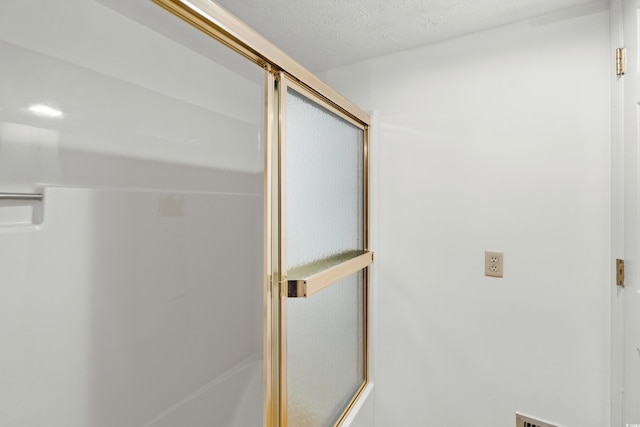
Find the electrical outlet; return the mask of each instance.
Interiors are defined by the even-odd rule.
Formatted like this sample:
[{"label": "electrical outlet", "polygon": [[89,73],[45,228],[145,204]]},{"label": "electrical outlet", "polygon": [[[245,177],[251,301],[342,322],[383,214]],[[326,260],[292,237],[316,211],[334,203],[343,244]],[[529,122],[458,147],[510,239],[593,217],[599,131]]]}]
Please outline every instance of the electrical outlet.
[{"label": "electrical outlet", "polygon": [[499,252],[485,251],[485,276],[503,278],[503,253]]}]

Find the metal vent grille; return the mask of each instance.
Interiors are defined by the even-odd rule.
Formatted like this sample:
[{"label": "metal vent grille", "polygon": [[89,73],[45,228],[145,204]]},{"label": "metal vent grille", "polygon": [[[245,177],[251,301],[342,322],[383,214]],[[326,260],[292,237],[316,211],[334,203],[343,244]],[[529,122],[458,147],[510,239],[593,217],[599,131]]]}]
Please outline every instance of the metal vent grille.
[{"label": "metal vent grille", "polygon": [[561,426],[542,421],[526,415],[516,413],[516,427],[561,427]]}]

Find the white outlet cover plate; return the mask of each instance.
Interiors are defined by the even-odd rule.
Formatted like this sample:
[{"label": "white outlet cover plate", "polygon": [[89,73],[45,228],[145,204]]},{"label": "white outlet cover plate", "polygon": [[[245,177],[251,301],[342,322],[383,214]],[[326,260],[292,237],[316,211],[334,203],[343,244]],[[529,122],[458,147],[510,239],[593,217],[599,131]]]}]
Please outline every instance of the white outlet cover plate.
[{"label": "white outlet cover plate", "polygon": [[503,265],[504,261],[503,252],[489,251],[485,251],[485,276],[503,278]]}]

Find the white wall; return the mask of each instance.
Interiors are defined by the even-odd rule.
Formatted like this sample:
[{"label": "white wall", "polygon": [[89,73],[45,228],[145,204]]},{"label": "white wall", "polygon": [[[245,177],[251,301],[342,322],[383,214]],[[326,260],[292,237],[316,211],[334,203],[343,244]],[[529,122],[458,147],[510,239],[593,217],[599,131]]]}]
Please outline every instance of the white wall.
[{"label": "white wall", "polygon": [[[376,427],[413,426],[513,426],[515,410],[568,426],[599,427],[608,425],[609,315],[608,298],[609,274],[610,80],[608,14],[600,2],[590,8],[505,27],[329,71],[325,80],[364,109],[377,111],[378,185],[376,268],[378,274],[375,341],[374,406]],[[505,251],[504,279],[483,277],[484,250]]]}]

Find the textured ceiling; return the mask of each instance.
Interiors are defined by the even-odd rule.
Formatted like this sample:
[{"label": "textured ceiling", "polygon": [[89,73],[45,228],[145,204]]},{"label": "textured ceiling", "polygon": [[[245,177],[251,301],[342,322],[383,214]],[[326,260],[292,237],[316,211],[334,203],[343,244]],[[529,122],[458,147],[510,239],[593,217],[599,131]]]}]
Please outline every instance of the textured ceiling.
[{"label": "textured ceiling", "polygon": [[316,72],[407,49],[523,20],[537,17],[582,5],[593,4],[594,0],[215,0],[307,68]]}]

